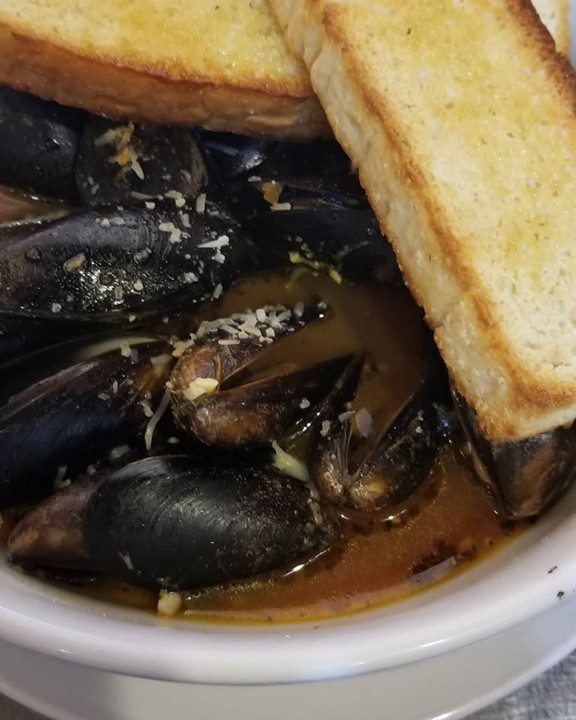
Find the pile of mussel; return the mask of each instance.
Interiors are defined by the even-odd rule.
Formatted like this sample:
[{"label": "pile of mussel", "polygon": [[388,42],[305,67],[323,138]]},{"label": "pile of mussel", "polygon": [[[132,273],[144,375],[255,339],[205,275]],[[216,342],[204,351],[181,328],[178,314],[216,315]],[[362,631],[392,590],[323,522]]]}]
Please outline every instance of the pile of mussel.
[{"label": "pile of mussel", "polygon": [[573,429],[561,429],[518,444],[491,445],[480,436],[472,412],[449,384],[444,368],[431,346],[425,377],[389,425],[372,434],[359,458],[355,400],[364,358],[348,355],[327,358],[308,367],[291,362],[253,372],[254,363],[285,338],[321,321],[330,309],[321,301],[287,307],[275,303],[181,329],[190,309],[216,300],[244,275],[301,265],[343,282],[401,284],[395,261],[345,155],[332,141],[301,145],[194,130],[114,123],[4,88],[0,93],[0,183],[50,203],[0,227],[0,508],[14,508],[18,519],[7,542],[11,562],[71,579],[106,574],[146,587],[177,590],[207,587],[302,564],[330,550],[347,518],[387,518],[423,485],[443,444],[461,444],[504,516],[513,519],[539,515],[571,480],[575,461]]}]

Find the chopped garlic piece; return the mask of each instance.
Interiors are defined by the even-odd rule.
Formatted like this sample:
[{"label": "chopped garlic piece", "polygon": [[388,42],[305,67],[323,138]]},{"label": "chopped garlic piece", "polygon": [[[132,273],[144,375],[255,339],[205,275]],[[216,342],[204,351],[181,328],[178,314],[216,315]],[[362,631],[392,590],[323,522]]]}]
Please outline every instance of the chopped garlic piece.
[{"label": "chopped garlic piece", "polygon": [[181,357],[188,348],[194,344],[194,338],[186,341],[182,341],[178,340],[173,343],[173,348],[172,356],[176,358]]},{"label": "chopped garlic piece", "polygon": [[158,614],[168,617],[172,617],[176,615],[181,608],[182,604],[182,596],[177,592],[164,590],[160,590],[159,595],[157,609]]},{"label": "chopped garlic piece", "polygon": [[272,447],[275,453],[273,463],[278,470],[284,474],[299,480],[307,482],[310,479],[308,470],[305,464],[296,457],[285,451],[280,447],[276,441],[272,441]]},{"label": "chopped garlic piece", "polygon": [[369,437],[372,432],[372,416],[366,408],[361,408],[355,415],[355,421],[356,427],[360,435],[365,438]]},{"label": "chopped garlic piece", "polygon": [[200,193],[196,199],[196,202],[195,209],[198,214],[201,214],[205,212],[206,206],[206,194],[204,193]]},{"label": "chopped garlic piece", "polygon": [[205,394],[216,392],[220,383],[216,378],[198,377],[189,383],[188,387],[183,392],[184,397],[189,401],[193,401]]},{"label": "chopped garlic piece", "polygon": [[78,253],[64,262],[63,267],[66,272],[72,272],[81,268],[85,264],[87,259],[85,253]]}]

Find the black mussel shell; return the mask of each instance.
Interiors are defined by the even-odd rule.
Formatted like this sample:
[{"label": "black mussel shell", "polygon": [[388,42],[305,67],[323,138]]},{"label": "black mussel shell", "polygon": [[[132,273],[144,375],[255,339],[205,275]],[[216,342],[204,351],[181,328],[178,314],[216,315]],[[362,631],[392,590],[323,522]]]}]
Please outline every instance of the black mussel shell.
[{"label": "black mussel shell", "polygon": [[251,180],[252,186],[270,199],[275,196],[275,205],[289,204],[302,209],[323,207],[356,209],[369,207],[367,199],[349,159],[337,143],[330,141],[316,141],[312,143],[279,143],[270,153]]},{"label": "black mussel shell", "polygon": [[168,313],[185,303],[189,305],[211,299],[235,282],[247,265],[252,262],[246,241],[239,234],[236,222],[216,206],[209,206],[204,213],[182,212],[171,206],[149,210],[141,208],[91,211],[75,214],[35,230],[23,230],[21,235],[0,243],[0,314],[57,320],[104,321],[134,319],[139,315]]},{"label": "black mussel shell", "polygon": [[284,338],[301,330],[311,323],[324,317],[327,310],[326,304],[321,302],[298,308],[289,309],[281,305],[269,305],[242,313],[236,313],[231,316],[202,323],[196,333],[193,344],[182,353],[171,380],[171,388],[175,394],[184,393],[186,389],[196,378],[216,378],[219,384],[229,384],[232,379]]},{"label": "black mussel shell", "polygon": [[0,363],[4,364],[13,360],[17,362],[19,358],[40,348],[64,341],[82,334],[82,329],[73,324],[65,326],[59,324],[51,323],[46,320],[36,320],[28,318],[0,317]]},{"label": "black mussel shell", "polygon": [[401,286],[402,280],[391,246],[381,234],[378,222],[370,209],[331,208],[311,205],[306,208],[291,205],[283,210],[271,210],[269,206],[244,223],[244,229],[257,245],[262,258],[266,258],[269,266],[284,266],[288,261],[337,274],[350,281],[360,283],[375,282]]},{"label": "black mussel shell", "polygon": [[278,145],[278,141],[265,138],[254,138],[230,133],[201,130],[196,130],[195,134],[207,164],[210,187],[223,188],[228,182],[257,173],[257,170],[266,159],[272,149]]},{"label": "black mussel shell", "polygon": [[[378,512],[399,506],[417,492],[427,481],[441,448],[454,439],[456,420],[453,411],[437,386],[443,382],[429,360],[426,372],[419,385],[396,414],[388,426],[380,430],[367,426],[360,420],[355,401],[362,365],[358,362],[351,364],[335,390],[330,410],[325,416],[326,429],[318,439],[318,446],[312,462],[311,477],[323,498],[336,505],[364,512]],[[358,425],[358,435],[353,438],[353,424]]]},{"label": "black mussel shell", "polygon": [[270,468],[254,465],[239,457],[220,456],[216,459],[206,460],[184,455],[154,457],[134,462],[101,478],[89,478],[61,491],[30,512],[13,531],[8,548],[10,560],[21,564],[73,568],[104,573],[145,587],[190,590],[242,579],[279,569],[288,569],[326,550],[335,537],[335,529],[323,517],[306,484],[282,475]]},{"label": "black mussel shell", "polygon": [[218,133],[203,132],[198,137],[208,165],[208,195],[229,208],[240,218],[248,218],[258,212],[263,211],[274,202],[311,201],[333,207],[368,207],[367,200],[349,160],[338,144],[332,141],[318,141],[307,143],[256,140]]},{"label": "black mussel shell", "polygon": [[[152,458],[126,467],[97,489],[86,510],[84,522],[86,545],[98,568],[113,575],[145,585],[175,589],[192,589],[249,577],[303,561],[326,547],[327,534],[325,526],[319,525],[313,510],[309,487],[272,470],[231,463],[228,459],[201,464],[185,456],[167,458]],[[143,538],[142,527],[150,528],[150,532]]]},{"label": "black mussel shell", "polygon": [[310,143],[284,142],[275,145],[260,166],[257,174],[264,180],[275,180],[281,183],[298,178],[317,178],[317,186],[348,187],[344,180],[353,179],[354,195],[363,194],[359,187],[358,181],[350,160],[338,143],[331,141],[318,140]]},{"label": "black mussel shell", "polygon": [[77,197],[74,176],[74,168],[80,132],[85,117],[83,113],[6,87],[0,87],[0,184],[19,188],[33,194],[48,198],[75,201]]},{"label": "black mussel shell", "polygon": [[219,319],[200,327],[194,344],[182,354],[171,377],[169,385],[172,406],[177,423],[207,443],[222,446],[234,446],[250,442],[267,442],[275,437],[277,432],[299,412],[298,405],[309,393],[312,403],[328,392],[330,382],[337,376],[346,360],[339,358],[322,363],[313,368],[298,369],[294,366],[262,370],[256,377],[250,375],[250,366],[282,339],[297,332],[323,316],[327,306],[321,303],[291,310],[283,306],[269,306]]},{"label": "black mussel shell", "polygon": [[126,443],[143,442],[144,428],[164,394],[164,386],[171,368],[170,348],[161,342],[122,351],[117,351],[75,364],[33,384],[21,392],[13,395],[0,409],[0,507],[31,502],[49,494],[57,483],[65,478],[72,478],[91,464],[101,459],[104,454]]},{"label": "black mussel shell", "polygon": [[355,472],[348,493],[353,505],[358,509],[368,510],[397,505],[410,497],[427,479],[442,447],[448,438],[445,432],[444,423],[446,416],[436,404],[432,402],[427,388],[423,385],[410,399],[397,415],[389,427]]},{"label": "black mussel shell", "polygon": [[76,176],[82,204],[91,207],[131,205],[147,200],[154,201],[166,195],[177,202],[179,198],[195,198],[206,182],[206,171],[200,151],[190,130],[185,129],[126,123],[122,124],[102,118],[92,117],[86,124],[81,137],[76,165]]},{"label": "black mussel shell", "polygon": [[504,517],[514,520],[538,516],[552,504],[576,476],[576,423],[566,428],[562,427],[520,441],[492,443],[485,439],[481,434],[474,411],[454,388],[453,393],[460,420],[470,443],[474,467],[480,480],[490,495],[496,500],[500,514]]},{"label": "black mussel shell", "polygon": [[180,402],[175,405],[175,416],[180,425],[208,445],[219,447],[235,447],[250,444],[267,444],[285,434],[302,415],[302,405],[317,406],[328,394],[350,360],[350,355],[331,359],[304,368],[274,369],[260,377],[219,392],[205,393],[192,402]]},{"label": "black mussel shell", "polygon": [[159,338],[149,333],[121,332],[111,335],[109,331],[84,335],[78,332],[74,338],[59,338],[53,327],[48,324],[48,329],[53,331],[51,339],[42,348],[26,353],[20,353],[16,358],[0,364],[0,375],[2,382],[0,389],[0,408],[12,397],[38,382],[54,375],[64,369],[85,361],[100,357],[108,353],[128,352],[141,346],[159,342]]}]

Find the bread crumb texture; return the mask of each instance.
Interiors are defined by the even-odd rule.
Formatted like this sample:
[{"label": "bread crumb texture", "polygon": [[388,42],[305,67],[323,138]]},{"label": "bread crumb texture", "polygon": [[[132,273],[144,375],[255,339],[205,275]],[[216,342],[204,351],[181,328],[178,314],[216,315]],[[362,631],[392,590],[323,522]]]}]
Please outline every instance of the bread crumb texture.
[{"label": "bread crumb texture", "polygon": [[576,97],[574,73],[555,47],[530,4],[521,0],[313,0],[272,0],[295,51],[301,53],[310,69],[312,81],[336,135],[359,168],[361,179],[383,226],[392,241],[411,289],[424,307],[446,361],[458,385],[479,412],[482,428],[492,439],[510,439],[532,434],[572,420],[576,412]]},{"label": "bread crumb texture", "polygon": [[182,0],[86,0],[0,0],[0,21],[23,35],[47,42],[82,56],[142,72],[168,76],[173,79],[236,84],[239,80],[248,82],[250,86],[264,90],[269,83],[276,87],[281,83],[288,94],[302,95],[310,92],[307,74],[299,61],[295,60],[287,50],[282,36],[265,0],[203,0],[199,2],[187,2]]}]

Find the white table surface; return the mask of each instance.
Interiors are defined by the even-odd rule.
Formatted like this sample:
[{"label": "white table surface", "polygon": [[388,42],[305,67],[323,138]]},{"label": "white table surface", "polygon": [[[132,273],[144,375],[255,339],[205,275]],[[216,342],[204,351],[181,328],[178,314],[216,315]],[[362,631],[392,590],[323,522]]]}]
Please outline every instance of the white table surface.
[{"label": "white table surface", "polygon": [[[518,691],[490,706],[469,716],[469,720],[576,720],[576,651],[562,662]],[[43,716],[29,710],[0,695],[0,720],[46,720]],[[359,704],[359,720],[361,720],[361,705]],[[388,720],[383,712],[382,720]]]}]

